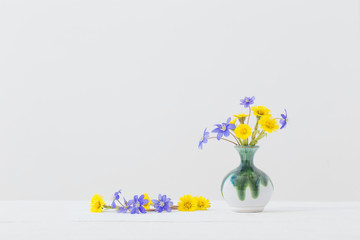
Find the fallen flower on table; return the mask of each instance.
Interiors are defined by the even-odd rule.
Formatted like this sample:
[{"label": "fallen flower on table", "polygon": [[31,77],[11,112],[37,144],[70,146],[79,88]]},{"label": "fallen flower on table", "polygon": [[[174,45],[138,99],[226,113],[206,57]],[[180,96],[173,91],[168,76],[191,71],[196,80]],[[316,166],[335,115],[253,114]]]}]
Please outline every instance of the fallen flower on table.
[{"label": "fallen flower on table", "polygon": [[197,202],[197,210],[206,210],[211,207],[211,204],[209,200],[202,196],[195,196],[195,198]]},{"label": "fallen flower on table", "polygon": [[185,196],[181,197],[179,202],[178,203],[179,207],[178,208],[179,211],[193,211],[197,210],[197,200],[196,198],[191,196],[192,195],[183,195]]},{"label": "fallen flower on table", "polygon": [[93,212],[94,212],[98,213],[103,211],[103,208],[107,207],[104,201],[102,196],[98,194],[96,194],[92,197],[91,201],[90,205],[91,205],[90,211]]},{"label": "fallen flower on table", "polygon": [[146,213],[151,211],[159,213],[164,212],[170,212],[173,210],[186,211],[207,210],[210,206],[210,201],[202,196],[197,196],[185,195],[181,197],[178,203],[178,206],[173,205],[173,203],[170,198],[165,195],[159,194],[157,199],[150,199],[149,195],[145,193],[139,196],[135,195],[132,200],[127,201],[123,195],[122,197],[122,191],[120,190],[113,194],[113,200],[110,206],[106,205],[101,195],[96,194],[92,197],[90,205],[91,205],[90,212],[100,213],[105,209],[115,209],[119,213],[126,213],[130,212],[132,214]]},{"label": "fallen flower on table", "polygon": [[111,203],[111,208],[116,208],[116,202],[114,201],[118,201],[120,197],[121,191],[121,190],[118,191],[114,193],[114,198],[112,204]]},{"label": "fallen flower on table", "polygon": [[150,210],[150,206],[153,205],[153,204],[148,194],[149,193],[144,193],[143,196],[144,194],[144,199],[148,200],[148,203],[144,205],[145,210]]},{"label": "fallen flower on table", "polygon": [[159,194],[158,199],[159,200],[154,199],[152,200],[154,204],[155,210],[155,211],[160,213],[161,212],[165,210],[165,211],[169,212],[171,211],[171,207],[173,204],[173,203],[170,198],[168,198],[166,197],[168,196]]},{"label": "fallen flower on table", "polygon": [[131,207],[130,206],[130,210],[131,214],[137,214],[141,213],[145,214],[146,212],[145,208],[144,207],[145,204],[149,203],[149,200],[145,199],[144,200],[144,195],[141,195],[139,198],[136,194],[133,199],[128,202]]}]

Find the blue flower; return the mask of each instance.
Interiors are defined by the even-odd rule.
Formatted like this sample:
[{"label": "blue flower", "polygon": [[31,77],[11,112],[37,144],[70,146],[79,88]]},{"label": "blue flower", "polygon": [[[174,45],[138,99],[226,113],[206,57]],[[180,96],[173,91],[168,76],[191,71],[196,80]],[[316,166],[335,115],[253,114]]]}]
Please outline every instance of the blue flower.
[{"label": "blue flower", "polygon": [[120,194],[121,194],[121,190],[118,191],[114,193],[114,197],[113,201],[111,205],[111,208],[116,208],[116,204],[115,201],[119,200]]},{"label": "blue flower", "polygon": [[146,199],[144,199],[144,195],[141,195],[139,198],[138,195],[135,195],[133,199],[131,200],[129,200],[128,204],[130,205],[130,209],[131,214],[139,214],[140,212],[142,213],[146,213],[146,209],[142,206],[146,204],[150,201]]},{"label": "blue flower", "polygon": [[173,204],[173,203],[170,198],[168,198],[166,197],[168,196],[159,194],[158,199],[159,200],[153,199],[152,202],[154,203],[155,211],[160,213],[161,212],[165,211],[169,212],[171,211],[171,207]]},{"label": "blue flower", "polygon": [[249,98],[251,97],[245,97],[245,98],[240,100],[240,105],[244,105],[245,108],[247,108],[252,104],[254,104],[255,97],[253,96],[254,97]]},{"label": "blue flower", "polygon": [[124,202],[124,206],[119,207],[118,211],[116,212],[121,213],[126,213],[129,209],[130,211],[130,207],[131,207],[128,202],[127,202],[125,198],[123,198]]},{"label": "blue flower", "polygon": [[230,134],[230,129],[234,129],[237,127],[233,124],[229,124],[229,123],[231,119],[229,116],[226,123],[218,124],[216,124],[216,126],[218,127],[211,131],[214,133],[217,133],[217,139],[220,140],[224,134],[225,137],[228,137]]},{"label": "blue flower", "polygon": [[202,145],[208,142],[208,138],[210,135],[210,133],[206,131],[208,129],[205,129],[202,137],[199,142],[198,148],[201,149],[202,149]]},{"label": "blue flower", "polygon": [[286,115],[282,114],[281,115],[280,123],[281,125],[280,129],[283,129],[287,124],[288,120],[287,113],[286,109],[284,109],[285,110],[285,114]]}]

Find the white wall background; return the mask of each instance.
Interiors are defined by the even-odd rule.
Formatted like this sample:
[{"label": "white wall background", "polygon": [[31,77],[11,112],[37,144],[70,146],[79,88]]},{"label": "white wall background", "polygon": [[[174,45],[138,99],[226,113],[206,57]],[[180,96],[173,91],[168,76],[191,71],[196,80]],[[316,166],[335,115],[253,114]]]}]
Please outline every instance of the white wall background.
[{"label": "white wall background", "polygon": [[271,177],[275,185],[274,200],[338,201],[343,200],[360,200],[359,184],[360,180],[359,133],[360,104],[359,89],[359,1],[208,1],[84,1],[21,1],[7,0],[0,3],[0,200],[21,199],[88,199],[95,193],[103,194],[108,200],[116,189],[123,188],[127,195],[145,192],[153,194],[166,193],[174,198],[184,194],[201,194],[213,199],[221,198],[219,189],[223,177],[239,164],[239,157],[230,144],[214,142],[207,144],[204,151],[199,151],[196,146],[204,128],[209,127],[244,109],[238,104],[241,97],[255,95],[257,104],[268,106],[274,114],[280,114],[286,106],[290,119],[287,129],[271,135],[260,143],[261,147],[256,156],[256,164]]}]

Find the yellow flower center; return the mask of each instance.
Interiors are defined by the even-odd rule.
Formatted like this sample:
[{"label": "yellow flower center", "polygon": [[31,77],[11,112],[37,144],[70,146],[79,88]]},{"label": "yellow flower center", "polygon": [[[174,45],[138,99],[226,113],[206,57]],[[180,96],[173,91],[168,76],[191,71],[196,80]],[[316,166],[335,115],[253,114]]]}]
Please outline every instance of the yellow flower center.
[{"label": "yellow flower center", "polygon": [[262,110],[258,110],[258,114],[260,115],[264,115],[264,111]]},{"label": "yellow flower center", "polygon": [[226,126],[224,124],[221,129],[223,131],[225,131],[226,130]]},{"label": "yellow flower center", "polygon": [[275,125],[274,122],[271,121],[267,121],[266,124],[267,127],[270,128],[274,128]]},{"label": "yellow flower center", "polygon": [[161,201],[160,204],[161,208],[162,207],[164,206],[164,202]]},{"label": "yellow flower center", "polygon": [[140,207],[140,204],[138,203],[137,202],[136,207]]},{"label": "yellow flower center", "polygon": [[204,206],[204,202],[200,201],[198,203],[198,207],[203,207]]},{"label": "yellow flower center", "polygon": [[190,209],[192,206],[193,205],[189,202],[187,202],[183,205],[188,209]]},{"label": "yellow flower center", "polygon": [[246,102],[249,102],[248,98],[247,100],[246,98]]},{"label": "yellow flower center", "polygon": [[200,140],[201,143],[203,141],[203,137],[201,137]]}]

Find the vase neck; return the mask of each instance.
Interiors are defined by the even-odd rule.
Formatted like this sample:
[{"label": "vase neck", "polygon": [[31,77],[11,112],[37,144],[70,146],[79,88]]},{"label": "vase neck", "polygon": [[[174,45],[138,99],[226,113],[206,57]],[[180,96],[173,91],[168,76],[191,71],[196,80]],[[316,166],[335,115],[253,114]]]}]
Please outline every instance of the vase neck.
[{"label": "vase neck", "polygon": [[257,152],[258,147],[237,147],[236,149],[238,152],[240,156],[241,160],[240,168],[242,169],[252,167],[254,167],[253,160],[256,150]]}]

